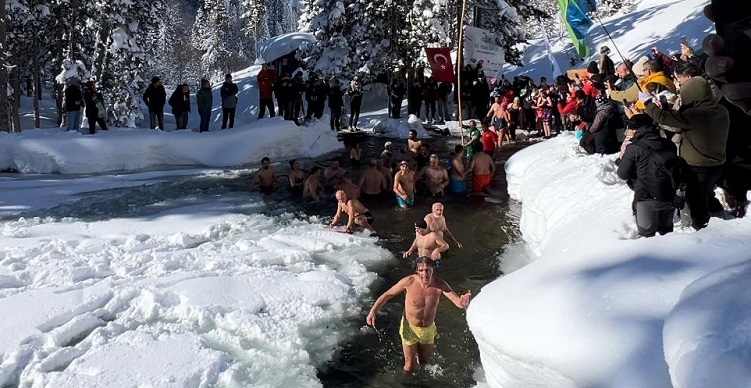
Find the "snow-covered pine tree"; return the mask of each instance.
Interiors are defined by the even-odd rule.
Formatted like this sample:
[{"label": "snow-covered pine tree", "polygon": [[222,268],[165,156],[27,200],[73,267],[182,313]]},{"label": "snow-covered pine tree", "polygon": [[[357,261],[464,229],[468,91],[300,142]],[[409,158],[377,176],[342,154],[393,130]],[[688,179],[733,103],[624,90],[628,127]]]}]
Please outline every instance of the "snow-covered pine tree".
[{"label": "snow-covered pine tree", "polygon": [[197,14],[191,39],[194,45],[201,53],[201,68],[203,73],[214,79],[223,79],[221,73],[228,73],[240,69],[249,63],[244,53],[243,36],[242,30],[236,26],[239,8],[237,3],[224,0],[204,0]]},{"label": "snow-covered pine tree", "polygon": [[262,0],[241,0],[240,5],[240,17],[242,25],[242,30],[248,39],[248,44],[251,45],[247,50],[248,58],[254,58],[258,56],[257,48],[259,43],[264,39],[269,38],[268,29],[264,21],[266,16],[264,4]]},{"label": "snow-covered pine tree", "polygon": [[496,34],[496,41],[498,45],[504,48],[506,62],[521,65],[521,52],[517,44],[527,42],[527,37],[523,25],[524,18],[535,20],[547,15],[534,3],[528,0],[478,0],[475,7],[477,27],[486,29]]},{"label": "snow-covered pine tree", "polygon": [[355,41],[350,42],[350,29],[352,25],[352,15],[347,14],[347,8],[351,0],[304,0],[299,26],[301,31],[312,33],[316,37],[317,43],[301,45],[300,56],[307,64],[308,68],[320,74],[327,75],[347,81],[354,75],[359,64],[354,62],[354,49]]},{"label": "snow-covered pine tree", "polygon": [[159,12],[162,8],[156,4],[162,0],[111,0],[106,3],[97,3],[94,7],[97,22],[97,38],[96,57],[92,71],[104,95],[108,109],[108,121],[116,126],[135,127],[137,119],[143,119],[139,106],[141,94],[147,85],[141,77],[148,70],[150,59],[144,47],[156,43],[147,39],[155,35],[149,32],[156,29],[165,16]]}]

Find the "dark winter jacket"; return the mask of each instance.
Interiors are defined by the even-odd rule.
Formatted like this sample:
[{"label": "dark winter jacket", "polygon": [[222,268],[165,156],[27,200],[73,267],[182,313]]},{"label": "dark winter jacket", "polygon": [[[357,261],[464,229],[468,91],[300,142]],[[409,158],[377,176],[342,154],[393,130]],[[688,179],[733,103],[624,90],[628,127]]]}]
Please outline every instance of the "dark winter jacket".
[{"label": "dark winter jacket", "polygon": [[274,91],[278,100],[284,101],[288,101],[292,98],[294,93],[293,86],[293,80],[291,76],[285,75],[278,81]]},{"label": "dark winter jacket", "polygon": [[391,81],[389,86],[389,90],[390,96],[392,100],[403,100],[405,92],[405,87],[404,83],[402,79],[398,77],[394,77]]},{"label": "dark winter jacket", "polygon": [[232,109],[236,108],[238,99],[237,97],[238,91],[238,86],[234,83],[225,81],[220,89],[220,94],[222,101],[222,107]]},{"label": "dark winter jacket", "polygon": [[615,67],[613,61],[607,55],[603,55],[600,60],[599,67],[599,72],[600,74],[604,74],[606,76],[610,76],[615,74]]},{"label": "dark winter jacket", "polygon": [[324,85],[321,80],[316,79],[314,80],[310,79],[306,85],[305,99],[308,103],[312,103],[325,102],[325,89]]},{"label": "dark winter jacket", "polygon": [[104,118],[105,114],[103,111],[104,109],[104,99],[102,93],[94,90],[92,88],[86,87],[83,92],[83,96],[85,103],[86,108],[85,111],[86,117],[91,118],[101,117]]},{"label": "dark winter jacket", "polygon": [[448,97],[451,93],[453,89],[452,83],[448,82],[441,82],[438,87],[438,95],[440,100],[444,101],[448,101]]},{"label": "dark winter jacket", "polygon": [[80,88],[77,84],[70,84],[65,90],[65,111],[68,112],[79,111],[83,106],[83,97],[82,92]]},{"label": "dark winter jacket", "polygon": [[205,88],[203,87],[197,92],[196,97],[199,115],[210,115],[213,104],[213,96],[211,88]]},{"label": "dark winter jacket", "polygon": [[438,98],[438,85],[430,79],[424,84],[423,91],[423,97],[422,95],[424,101],[429,102],[436,101]]},{"label": "dark winter jacket", "polygon": [[[302,81],[302,76],[297,76],[292,78],[291,98],[296,101],[302,101],[302,98],[305,91],[305,84],[303,80]],[[296,74],[302,74],[301,72]]]},{"label": "dark winter jacket", "polygon": [[173,115],[176,115],[191,111],[190,94],[189,92],[183,93],[182,90],[182,86],[178,86],[178,88],[174,91],[169,100],[169,103],[172,108]]},{"label": "dark winter jacket", "polygon": [[677,111],[660,109],[655,103],[646,104],[646,113],[654,119],[658,124],[679,129],[681,135],[680,154],[690,166],[717,166],[723,164],[726,158],[725,151],[730,123],[729,114],[726,108],[714,102],[710,86],[702,77],[693,77],[685,82],[680,88],[681,106]]},{"label": "dark winter jacket", "polygon": [[[617,170],[617,175],[628,182],[629,186],[634,190],[634,201],[657,200],[668,202],[672,202],[675,194],[675,189],[671,178],[667,171],[655,156],[654,151],[669,157],[677,158],[675,145],[670,140],[660,137],[660,128],[645,115],[638,115],[631,119],[642,122],[636,130],[634,137],[631,142],[626,148]],[[653,148],[654,152],[647,147]]]},{"label": "dark winter jacket", "polygon": [[330,89],[328,99],[329,97],[329,107],[334,108],[342,108],[343,104],[344,91],[338,86],[332,86]]},{"label": "dark winter jacket", "polygon": [[602,130],[610,129],[612,125],[611,120],[617,120],[615,107],[612,101],[606,98],[598,98],[596,101],[596,113],[594,119],[589,127],[589,133],[596,133]]},{"label": "dark winter jacket", "polygon": [[164,107],[166,103],[166,92],[164,86],[160,84],[151,83],[148,87],[143,95],[143,99],[150,111],[159,112],[163,111]]}]

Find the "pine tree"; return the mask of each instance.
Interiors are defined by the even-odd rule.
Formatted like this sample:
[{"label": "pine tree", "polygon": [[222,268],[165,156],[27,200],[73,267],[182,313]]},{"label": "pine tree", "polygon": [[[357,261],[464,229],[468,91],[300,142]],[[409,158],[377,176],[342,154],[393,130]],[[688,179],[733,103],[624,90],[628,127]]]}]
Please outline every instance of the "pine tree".
[{"label": "pine tree", "polygon": [[238,28],[237,24],[239,7],[237,3],[231,3],[226,0],[205,0],[197,14],[192,36],[194,47],[202,54],[201,61],[201,69],[204,74],[212,75],[216,78],[220,78],[222,73],[237,70],[249,64],[244,49],[242,28]]}]

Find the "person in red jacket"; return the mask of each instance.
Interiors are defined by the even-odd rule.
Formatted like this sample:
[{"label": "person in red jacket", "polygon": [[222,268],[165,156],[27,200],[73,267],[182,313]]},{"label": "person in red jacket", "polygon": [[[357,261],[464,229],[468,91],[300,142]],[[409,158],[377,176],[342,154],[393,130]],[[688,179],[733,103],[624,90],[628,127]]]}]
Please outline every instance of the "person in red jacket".
[{"label": "person in red jacket", "polygon": [[260,119],[264,117],[266,108],[268,108],[271,117],[275,117],[275,113],[273,101],[273,87],[277,79],[276,71],[273,64],[266,64],[258,74],[257,79],[259,87],[259,105],[260,109],[258,118]]}]

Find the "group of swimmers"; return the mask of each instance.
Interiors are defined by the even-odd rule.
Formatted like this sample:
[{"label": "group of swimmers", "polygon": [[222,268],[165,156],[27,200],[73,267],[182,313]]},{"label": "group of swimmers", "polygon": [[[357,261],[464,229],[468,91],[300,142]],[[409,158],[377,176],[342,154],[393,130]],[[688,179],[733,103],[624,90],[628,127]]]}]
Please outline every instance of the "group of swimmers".
[{"label": "group of swimmers", "polygon": [[[341,166],[338,158],[332,158],[327,168],[313,167],[306,178],[298,160],[291,160],[288,176],[289,187],[293,194],[300,195],[303,199],[317,201],[326,195],[332,195],[339,201],[334,224],[338,221],[342,212],[348,213],[349,219],[346,230],[351,231],[354,224],[374,233],[372,215],[360,200],[368,202],[386,202],[390,194],[394,196],[400,209],[405,210],[414,206],[416,191],[433,198],[441,198],[449,194],[467,193],[468,189],[466,181],[471,173],[471,192],[478,195],[487,192],[496,170],[492,152],[483,150],[482,144],[471,130],[467,146],[457,145],[447,165],[441,164],[438,155],[431,153],[430,145],[418,139],[416,131],[411,130],[405,145],[395,150],[391,141],[387,141],[380,156],[371,158],[368,167],[360,174],[359,183],[353,182],[350,174]],[[277,182],[277,176],[269,158],[264,157],[252,185],[265,193],[273,192]],[[357,170],[363,150],[356,143],[350,151],[350,165]]]}]

